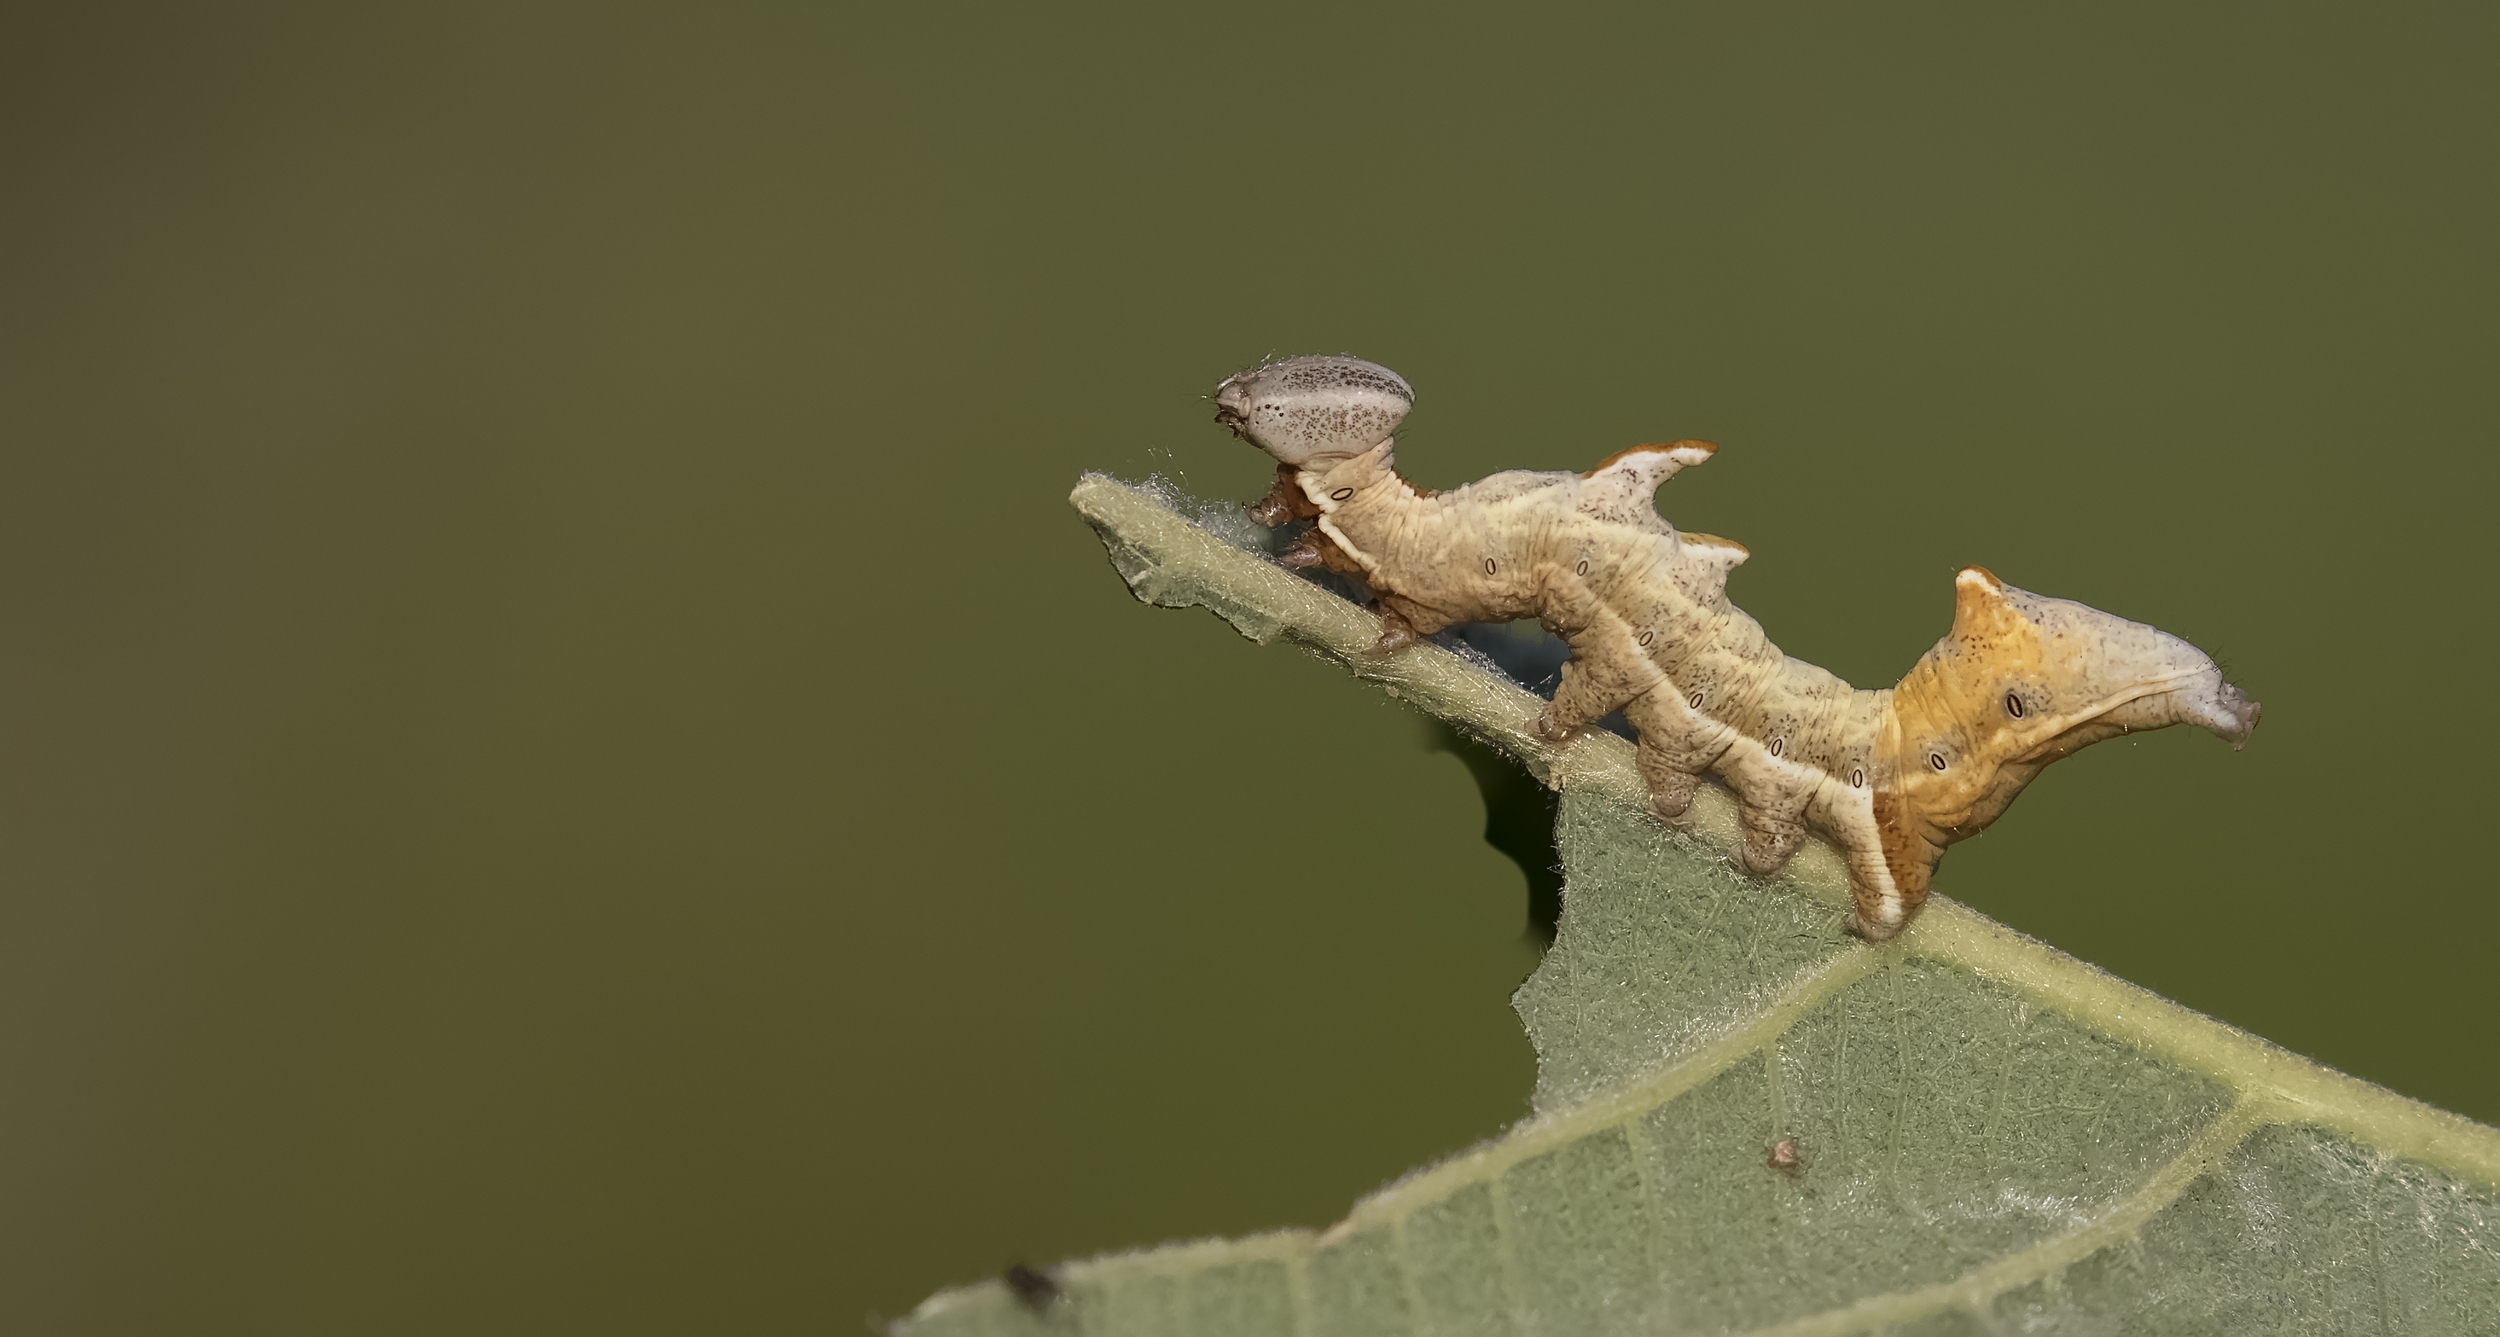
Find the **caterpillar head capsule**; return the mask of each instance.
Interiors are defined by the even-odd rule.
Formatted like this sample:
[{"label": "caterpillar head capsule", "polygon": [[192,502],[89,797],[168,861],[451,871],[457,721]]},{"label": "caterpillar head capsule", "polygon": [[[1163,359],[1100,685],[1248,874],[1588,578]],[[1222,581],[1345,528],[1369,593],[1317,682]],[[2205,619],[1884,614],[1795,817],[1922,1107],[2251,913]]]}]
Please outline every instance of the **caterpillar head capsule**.
[{"label": "caterpillar head capsule", "polygon": [[1322,469],[1365,452],[1389,438],[1412,407],[1413,391],[1401,377],[1384,367],[1349,356],[1310,355],[1264,364],[1226,379],[1215,389],[1216,421],[1289,466]]}]

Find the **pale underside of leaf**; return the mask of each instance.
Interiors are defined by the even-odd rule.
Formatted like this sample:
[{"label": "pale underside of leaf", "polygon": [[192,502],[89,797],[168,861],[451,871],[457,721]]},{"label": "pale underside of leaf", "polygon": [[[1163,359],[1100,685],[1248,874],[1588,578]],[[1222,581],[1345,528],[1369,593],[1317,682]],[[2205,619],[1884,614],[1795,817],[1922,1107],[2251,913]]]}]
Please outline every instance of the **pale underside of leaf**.
[{"label": "pale underside of leaf", "polygon": [[1540,1056],[1533,1116],[1496,1139],[1368,1197],[1335,1227],[1143,1250],[1063,1265],[1058,1299],[1028,1304],[994,1281],[938,1294],[899,1327],[910,1333],[1384,1334],[2182,1332],[2500,1332],[2500,1132],[2337,1073],[2137,988],[1938,896],[1897,941],[1871,946],[1843,934],[1848,884],[1836,851],[1816,843],[1775,879],[1741,877],[1725,857],[1737,834],[1733,800],[1705,785],[1687,828],[1668,829],[1645,813],[1628,743],[1600,732],[1549,745],[1532,728],[1543,702],[1488,668],[1432,645],[1374,658],[1377,619],[1260,556],[1254,535],[1220,509],[1192,520],[1172,494],[1089,475],[1071,497],[1141,601],[1211,608],[1254,641],[1293,640],[1508,753],[1563,794],[1564,911],[1556,943],[1514,1000]]}]

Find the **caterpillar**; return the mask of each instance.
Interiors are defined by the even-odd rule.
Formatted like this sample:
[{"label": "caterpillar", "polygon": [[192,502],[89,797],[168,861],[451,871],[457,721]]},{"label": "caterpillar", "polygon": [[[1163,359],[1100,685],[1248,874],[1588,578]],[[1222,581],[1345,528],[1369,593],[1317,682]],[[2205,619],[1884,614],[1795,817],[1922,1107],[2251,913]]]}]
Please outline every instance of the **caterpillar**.
[{"label": "caterpillar", "polygon": [[1413,405],[1413,389],[1390,369],[1347,356],[1306,356],[1265,364],[1223,380],[1214,395],[1219,422],[1278,461],[1276,486],[1250,513],[1262,525],[1314,521],[1278,560],[1357,576],[1369,586],[1384,629],[1372,652],[1389,654],[1457,623],[1533,618],[1568,644],[1571,656],[1537,728],[1557,742],[1619,710],[1636,731],[1638,769],[1658,818],[1685,821],[1701,777],[1719,776],[1740,804],[1739,866],[1758,876],[1780,870],[1812,830],[1843,850],[1853,890],[1848,930],[1878,942],[1898,934],[1924,902],[1944,848],[1989,826],[2046,765],[2106,737],[2189,722],[2243,747],[2261,711],[2207,656],[2179,637],[2070,601],[2024,592],[1976,565],[1956,573],[1953,626],[1892,689],[1864,690],[1780,651],[1724,593],[1728,575],[1749,553],[1732,540],[1678,530],[1656,513],[1655,491],[1678,471],[1709,461],[1718,447],[1698,439],[1630,447],[1584,473],[1509,471],[1438,494],[1411,486],[1394,470],[1394,433]]}]

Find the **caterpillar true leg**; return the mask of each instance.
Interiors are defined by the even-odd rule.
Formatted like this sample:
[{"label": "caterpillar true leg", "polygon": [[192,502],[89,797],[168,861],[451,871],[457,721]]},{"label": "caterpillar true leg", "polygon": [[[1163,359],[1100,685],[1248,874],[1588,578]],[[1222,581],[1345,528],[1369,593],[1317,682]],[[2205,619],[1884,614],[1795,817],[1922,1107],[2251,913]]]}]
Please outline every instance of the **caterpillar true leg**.
[{"label": "caterpillar true leg", "polygon": [[1341,575],[1362,576],[1366,574],[1366,569],[1353,559],[1324,531],[1315,527],[1304,532],[1276,556],[1277,563],[1289,569],[1302,569],[1315,566]]},{"label": "caterpillar true leg", "polygon": [[1314,519],[1319,512],[1305,498],[1296,480],[1297,471],[1288,466],[1279,465],[1279,477],[1267,495],[1247,508],[1248,517],[1261,526],[1270,528],[1295,520]]},{"label": "caterpillar true leg", "polygon": [[1366,652],[1375,655],[1385,655],[1417,643],[1442,627],[1428,612],[1395,594],[1377,592],[1375,605],[1383,625],[1382,635]]}]

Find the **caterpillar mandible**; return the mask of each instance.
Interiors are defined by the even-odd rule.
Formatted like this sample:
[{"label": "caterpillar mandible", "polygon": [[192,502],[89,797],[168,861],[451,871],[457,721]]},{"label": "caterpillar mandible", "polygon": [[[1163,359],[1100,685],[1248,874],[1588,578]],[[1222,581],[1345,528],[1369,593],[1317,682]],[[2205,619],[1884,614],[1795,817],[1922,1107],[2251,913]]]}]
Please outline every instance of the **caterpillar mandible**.
[{"label": "caterpillar mandible", "polygon": [[1371,588],[1385,629],[1373,652],[1386,654],[1456,623],[1536,618],[1572,651],[1539,731],[1559,740],[1619,709],[1637,732],[1638,767],[1657,815],[1672,823],[1686,818],[1700,777],[1717,774],[1738,799],[1743,834],[1735,859],[1756,876],[1778,871],[1813,830],[1829,835],[1846,854],[1855,905],[1847,927],[1872,941],[1896,936],[1924,902],[1943,849],[1991,824],[2044,766],[2089,744],[2128,732],[2194,722],[2241,748],[2261,712],[2202,652],[2171,634],[2082,605],[2021,591],[1976,565],[1958,572],[1953,627],[1892,689],[1859,690],[1819,667],[1785,656],[1725,594],[1727,574],[1749,554],[1732,540],[1679,531],[1655,512],[1655,490],[1679,470],[1709,461],[1718,447],[1698,440],[1631,447],[1585,473],[1508,471],[1448,492],[1422,492],[1394,472],[1394,433],[1413,404],[1412,388],[1389,369],[1351,357],[1312,356],[1264,364],[1217,386],[1217,421],[1279,460],[1276,488],[1250,511],[1261,524],[1316,521],[1279,559],[1360,576]]}]

